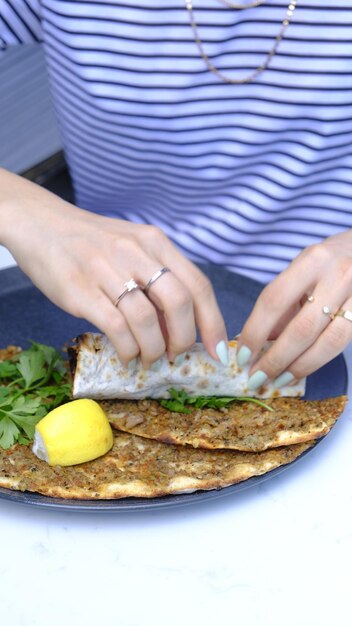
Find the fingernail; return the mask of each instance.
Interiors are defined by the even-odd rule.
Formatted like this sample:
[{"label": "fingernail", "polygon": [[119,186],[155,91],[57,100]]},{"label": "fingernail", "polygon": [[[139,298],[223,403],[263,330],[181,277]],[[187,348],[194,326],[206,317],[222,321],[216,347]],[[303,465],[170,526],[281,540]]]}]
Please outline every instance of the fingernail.
[{"label": "fingernail", "polygon": [[184,353],[180,353],[182,354],[177,355],[174,360],[174,365],[177,367],[181,366],[183,362],[185,357]]},{"label": "fingernail", "polygon": [[137,359],[135,358],[134,358],[128,362],[127,368],[131,374],[132,373],[135,371],[137,363]]},{"label": "fingernail", "polygon": [[160,359],[158,359],[158,360],[152,363],[150,367],[150,370],[154,372],[159,372],[160,369],[162,364],[162,360]]},{"label": "fingernail", "polygon": [[247,347],[248,346],[242,345],[237,355],[237,364],[239,367],[243,367],[245,365],[250,361],[252,355],[252,351]]},{"label": "fingernail", "polygon": [[253,391],[259,388],[268,378],[268,377],[265,372],[261,370],[257,370],[249,379],[247,384],[248,388],[249,389]]},{"label": "fingernail", "polygon": [[228,347],[227,343],[223,340],[222,340],[216,345],[216,349],[215,349],[220,361],[224,366],[228,366],[229,362]]},{"label": "fingernail", "polygon": [[287,371],[286,371],[276,378],[273,382],[274,387],[276,388],[280,388],[288,384],[294,380],[294,376],[291,372]]}]

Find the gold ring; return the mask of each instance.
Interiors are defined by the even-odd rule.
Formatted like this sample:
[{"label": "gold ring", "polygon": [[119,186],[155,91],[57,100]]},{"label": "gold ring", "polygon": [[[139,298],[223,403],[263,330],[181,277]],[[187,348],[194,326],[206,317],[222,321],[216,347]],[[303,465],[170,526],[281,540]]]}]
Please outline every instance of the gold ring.
[{"label": "gold ring", "polygon": [[344,318],[347,320],[352,322],[352,311],[348,310],[340,309],[336,312],[335,316],[339,316]]},{"label": "gold ring", "polygon": [[145,294],[155,282],[163,275],[167,272],[171,272],[171,270],[170,269],[166,267],[163,267],[154,274],[153,275],[147,283],[144,289]]},{"label": "gold ring", "polygon": [[322,308],[322,312],[329,317],[331,321],[333,321],[335,316],[336,315],[332,313],[330,309],[327,305],[324,305]]},{"label": "gold ring", "polygon": [[141,289],[141,288],[132,277],[130,280],[125,283],[124,284],[125,289],[117,298],[113,303],[114,306],[117,307],[122,299],[129,293],[135,290],[136,289]]}]

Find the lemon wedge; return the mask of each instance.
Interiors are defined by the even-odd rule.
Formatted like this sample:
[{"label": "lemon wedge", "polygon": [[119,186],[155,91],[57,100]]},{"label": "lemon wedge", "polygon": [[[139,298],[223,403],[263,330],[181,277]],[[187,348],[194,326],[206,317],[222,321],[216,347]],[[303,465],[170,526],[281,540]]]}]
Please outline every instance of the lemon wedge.
[{"label": "lemon wedge", "polygon": [[110,450],[113,444],[113,434],[107,418],[104,412],[97,402],[89,399],[79,399],[67,403],[56,408],[47,414],[36,426],[32,451],[39,458],[45,461],[50,465],[71,466],[89,461],[103,455]]}]

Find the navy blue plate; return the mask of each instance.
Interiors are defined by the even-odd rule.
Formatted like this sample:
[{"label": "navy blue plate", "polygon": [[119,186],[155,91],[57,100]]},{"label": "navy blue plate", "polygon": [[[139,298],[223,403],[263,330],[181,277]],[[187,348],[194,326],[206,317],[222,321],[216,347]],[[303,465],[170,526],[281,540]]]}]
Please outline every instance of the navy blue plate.
[{"label": "navy blue plate", "polygon": [[[27,347],[31,339],[54,346],[60,349],[79,333],[96,329],[84,321],[68,315],[47,300],[17,267],[0,271],[0,342],[2,347],[11,344]],[[128,498],[117,500],[80,500],[58,499],[27,492],[21,492],[0,488],[0,498],[24,504],[60,510],[81,511],[132,512],[191,504],[233,494],[251,486],[257,485],[294,464],[299,459],[287,466],[282,466],[262,476],[254,477],[241,483],[218,490],[204,491],[150,499],[136,498]],[[233,274],[219,267],[210,265],[201,267],[213,283],[226,322],[229,338],[239,333],[263,285],[247,278]],[[341,355],[308,378],[305,399],[320,399],[346,394],[348,381],[346,365],[343,356]],[[300,458],[309,453],[308,449]]]}]

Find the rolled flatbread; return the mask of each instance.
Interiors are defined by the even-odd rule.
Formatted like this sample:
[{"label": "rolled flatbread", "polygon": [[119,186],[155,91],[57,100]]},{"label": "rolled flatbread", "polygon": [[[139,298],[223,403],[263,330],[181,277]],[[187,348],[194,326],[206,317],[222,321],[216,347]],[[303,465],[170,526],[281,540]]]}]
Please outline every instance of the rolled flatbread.
[{"label": "rolled flatbread", "polygon": [[225,366],[211,358],[201,343],[196,344],[173,363],[169,362],[166,355],[148,369],[144,369],[139,358],[134,369],[127,368],[122,365],[113,346],[105,335],[97,333],[86,333],[76,338],[74,347],[69,349],[69,356],[72,378],[73,398],[120,399],[169,398],[169,388],[183,390],[190,396],[210,396],[231,397],[242,396],[262,398],[303,396],[305,389],[305,378],[295,384],[276,389],[270,381],[255,391],[247,389],[249,367],[239,368],[236,362],[236,341],[229,342],[229,365]]}]

